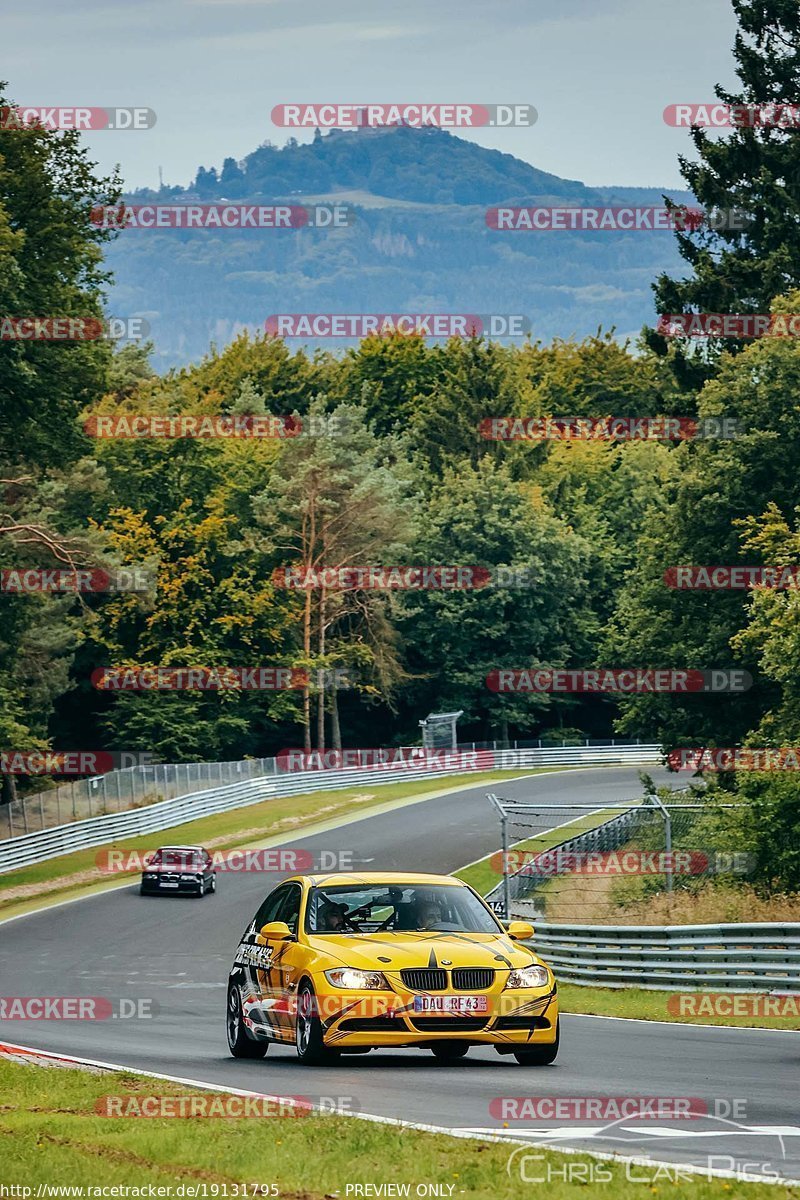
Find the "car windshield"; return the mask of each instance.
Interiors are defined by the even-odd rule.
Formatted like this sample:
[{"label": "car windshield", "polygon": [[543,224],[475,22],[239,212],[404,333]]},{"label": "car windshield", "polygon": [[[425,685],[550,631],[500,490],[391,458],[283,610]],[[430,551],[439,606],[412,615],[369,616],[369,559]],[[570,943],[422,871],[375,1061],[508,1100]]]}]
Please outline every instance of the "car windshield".
[{"label": "car windshield", "polygon": [[393,883],[387,884],[317,887],[312,890],[307,908],[306,931],[315,934],[336,933],[340,934],[392,932],[446,932],[496,934],[503,929],[472,892],[465,886]]},{"label": "car windshield", "polygon": [[174,849],[159,849],[153,856],[149,865],[153,866],[168,867],[180,869],[186,869],[198,867],[201,863],[201,856],[197,851]]}]

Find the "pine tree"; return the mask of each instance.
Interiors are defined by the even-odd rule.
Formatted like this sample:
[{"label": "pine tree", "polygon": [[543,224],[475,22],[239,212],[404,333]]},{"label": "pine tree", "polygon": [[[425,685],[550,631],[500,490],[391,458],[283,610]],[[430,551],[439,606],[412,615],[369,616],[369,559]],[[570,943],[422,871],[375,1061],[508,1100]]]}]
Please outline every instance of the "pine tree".
[{"label": "pine tree", "polygon": [[[772,125],[753,117],[723,137],[694,126],[690,132],[698,161],[679,156],[681,174],[704,211],[739,210],[747,215],[747,228],[711,230],[707,227],[676,232],[680,253],[692,270],[685,280],[662,274],[654,285],[657,312],[667,314],[691,311],[723,313],[767,313],[773,298],[800,285],[800,124]],[[755,106],[784,105],[784,118],[800,94],[800,8],[796,0],[731,0],[739,23],[733,52],[741,88],[734,94],[717,85],[714,92],[722,104]],[[679,352],[675,358],[690,379],[700,380],[706,372],[702,364],[708,355]],[[666,351],[666,338],[650,329],[647,340],[660,354]],[[712,343],[712,358],[720,346],[735,352],[747,343],[729,341]]]}]

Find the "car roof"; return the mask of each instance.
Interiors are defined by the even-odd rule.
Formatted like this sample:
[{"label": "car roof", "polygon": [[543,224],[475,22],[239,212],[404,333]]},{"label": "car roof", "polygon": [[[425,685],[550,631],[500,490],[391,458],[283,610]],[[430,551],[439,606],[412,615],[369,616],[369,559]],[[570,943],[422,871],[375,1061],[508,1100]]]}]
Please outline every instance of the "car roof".
[{"label": "car roof", "polygon": [[159,851],[165,850],[174,851],[196,851],[198,852],[203,851],[204,847],[195,845],[190,846],[184,845],[166,845],[158,848]]},{"label": "car roof", "polygon": [[378,884],[431,885],[466,886],[461,880],[448,875],[413,872],[390,872],[370,871],[368,872],[340,872],[295,876],[291,879],[301,882],[305,881],[311,886],[350,886]]}]

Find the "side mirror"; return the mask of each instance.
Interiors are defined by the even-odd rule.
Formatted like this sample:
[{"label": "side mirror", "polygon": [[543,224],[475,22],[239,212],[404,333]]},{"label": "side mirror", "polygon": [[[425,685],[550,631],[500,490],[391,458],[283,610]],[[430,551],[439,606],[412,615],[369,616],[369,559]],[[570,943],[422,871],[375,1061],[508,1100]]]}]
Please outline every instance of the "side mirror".
[{"label": "side mirror", "polygon": [[507,935],[514,940],[525,941],[530,940],[534,935],[534,928],[529,922],[514,920],[507,924]]},{"label": "side mirror", "polygon": [[266,923],[259,931],[261,935],[268,940],[287,940],[293,936],[289,927],[285,922],[277,921]]}]

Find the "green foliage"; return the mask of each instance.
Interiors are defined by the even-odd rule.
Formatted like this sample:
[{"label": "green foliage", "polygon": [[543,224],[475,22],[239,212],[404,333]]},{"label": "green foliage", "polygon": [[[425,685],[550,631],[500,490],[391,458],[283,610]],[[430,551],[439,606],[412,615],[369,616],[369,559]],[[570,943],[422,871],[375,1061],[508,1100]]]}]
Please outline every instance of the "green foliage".
[{"label": "green foliage", "polygon": [[[800,285],[800,142],[795,128],[756,123],[738,126],[725,136],[699,128],[691,129],[694,158],[679,157],[683,179],[702,207],[708,210],[738,210],[748,216],[747,230],[676,232],[680,254],[692,272],[688,277],[662,273],[654,286],[658,312],[766,313],[773,298]],[[717,85],[715,93],[722,103],[759,106],[790,103],[800,87],[800,11],[793,0],[731,0],[739,23],[733,50],[740,86],[732,93]],[[675,361],[684,376],[699,378],[707,371],[707,353],[684,349]],[[651,344],[664,350],[664,339],[652,334]],[[733,353],[742,346],[730,340],[724,346]]]}]

